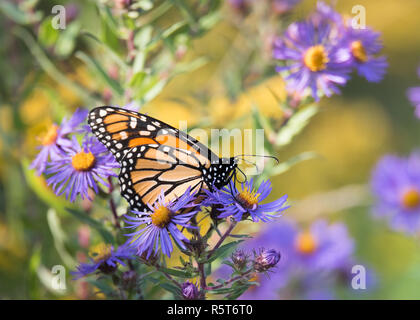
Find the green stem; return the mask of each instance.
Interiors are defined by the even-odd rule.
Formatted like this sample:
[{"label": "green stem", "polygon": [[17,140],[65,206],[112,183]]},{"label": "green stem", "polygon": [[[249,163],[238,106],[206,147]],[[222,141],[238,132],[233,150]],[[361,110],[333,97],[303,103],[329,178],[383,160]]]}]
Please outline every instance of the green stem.
[{"label": "green stem", "polygon": [[226,231],[219,240],[214,247],[209,253],[207,257],[207,259],[211,259],[210,258],[221,245],[224,241],[230,234],[236,225],[237,223],[237,221],[233,220],[230,225]]}]

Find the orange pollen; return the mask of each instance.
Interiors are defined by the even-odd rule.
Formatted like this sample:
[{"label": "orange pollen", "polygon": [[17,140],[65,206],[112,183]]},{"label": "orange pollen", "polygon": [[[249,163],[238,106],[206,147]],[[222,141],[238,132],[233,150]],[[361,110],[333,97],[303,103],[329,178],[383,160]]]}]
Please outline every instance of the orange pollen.
[{"label": "orange pollen", "polygon": [[366,51],[361,41],[357,40],[359,41],[353,41],[351,44],[351,51],[354,58],[360,62],[366,62],[367,60],[367,56]]},{"label": "orange pollen", "polygon": [[409,189],[403,193],[401,201],[403,206],[407,209],[414,209],[420,206],[420,194],[418,190],[414,188],[410,188],[412,189]]},{"label": "orange pollen", "polygon": [[244,206],[249,209],[254,209],[258,204],[259,199],[260,195],[253,190],[249,189],[246,186],[245,189],[241,192],[238,194],[239,202]]},{"label": "orange pollen", "polygon": [[309,254],[313,253],[317,248],[317,244],[315,239],[312,234],[308,231],[304,232],[301,232],[297,237],[295,244],[296,248],[298,252],[306,255]]},{"label": "orange pollen", "polygon": [[72,157],[72,164],[75,170],[80,171],[87,171],[91,169],[94,166],[95,162],[95,158],[93,154],[91,152],[87,153],[83,151],[81,151]]},{"label": "orange pollen", "polygon": [[112,247],[103,243],[100,243],[100,244],[96,246],[91,250],[90,250],[89,254],[93,259],[96,263],[108,259],[110,256],[111,258],[112,251]]},{"label": "orange pollen", "polygon": [[156,226],[160,228],[163,228],[167,226],[170,222],[173,214],[167,207],[163,206],[159,206],[158,208],[154,210],[153,214],[151,216],[152,223]]},{"label": "orange pollen", "polygon": [[303,60],[304,60],[304,64],[312,71],[315,72],[323,70],[326,68],[326,65],[329,61],[329,59],[324,47],[324,46],[320,45],[316,45],[311,47],[305,52]]},{"label": "orange pollen", "polygon": [[56,140],[58,135],[58,128],[60,128],[56,125],[54,124],[50,126],[50,127],[45,135],[42,140],[42,145],[46,146],[55,143]]}]

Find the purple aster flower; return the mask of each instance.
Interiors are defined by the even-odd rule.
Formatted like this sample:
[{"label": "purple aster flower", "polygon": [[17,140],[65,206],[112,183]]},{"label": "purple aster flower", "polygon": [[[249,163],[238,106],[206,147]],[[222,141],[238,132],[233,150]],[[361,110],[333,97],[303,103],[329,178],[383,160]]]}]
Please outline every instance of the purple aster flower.
[{"label": "purple aster flower", "polygon": [[351,70],[351,66],[349,62],[350,56],[350,52],[338,44],[338,34],[331,24],[327,22],[316,24],[312,21],[299,22],[293,23],[287,28],[284,36],[275,40],[273,52],[273,57],[285,64],[276,68],[277,72],[286,73],[285,78],[288,90],[301,96],[306,96],[306,91],[311,91],[314,98],[317,102],[321,95],[331,96],[334,93],[339,93],[339,86],[345,84],[349,78],[349,74]]},{"label": "purple aster flower", "polygon": [[182,292],[182,296],[187,300],[195,300],[199,298],[199,292],[197,287],[194,283],[187,281],[188,282],[184,282],[181,287]]},{"label": "purple aster flower", "polygon": [[[319,25],[328,21],[334,24],[336,28],[341,28],[343,25],[344,21],[342,15],[339,13],[331,6],[322,1],[318,1],[316,5],[316,11],[311,14],[310,18],[312,22],[316,25]],[[339,30],[334,30],[335,33]]]},{"label": "purple aster flower", "polygon": [[346,265],[351,258],[354,252],[354,241],[349,237],[346,226],[341,223],[337,223],[330,225],[324,220],[320,220],[313,223],[309,228],[298,233],[295,237],[294,246],[297,265],[305,269],[305,271],[310,270],[315,272],[322,271],[328,271],[335,270]]},{"label": "purple aster flower", "polygon": [[277,265],[281,257],[281,254],[277,251],[273,249],[261,249],[259,253],[255,254],[254,267],[257,272],[265,272]]},{"label": "purple aster flower", "polygon": [[379,217],[385,217],[389,222],[393,229],[406,232],[413,233],[419,230],[420,226],[420,152],[413,152],[410,156],[406,158],[389,155],[382,158],[376,166],[373,172],[371,183],[373,193],[376,199],[376,203],[373,210],[374,214]]},{"label": "purple aster flower", "polygon": [[58,195],[66,194],[66,198],[73,202],[79,193],[82,199],[86,198],[90,199],[88,193],[90,187],[98,194],[98,183],[99,183],[109,188],[109,184],[105,181],[108,177],[117,176],[113,169],[119,167],[113,156],[107,152],[105,147],[94,137],[86,137],[81,146],[78,142],[75,136],[73,136],[69,148],[57,158],[48,163],[48,167],[45,172],[49,176],[47,180],[48,185],[52,185],[55,193]]},{"label": "purple aster flower", "polygon": [[[417,118],[420,118],[420,87],[412,87],[407,90],[407,96],[411,103],[414,105],[415,109],[415,114]],[[418,76],[420,79],[420,66],[417,71]]]},{"label": "purple aster flower", "polygon": [[136,231],[127,235],[132,246],[136,247],[139,255],[146,253],[146,258],[149,258],[152,253],[156,255],[160,246],[162,252],[169,257],[173,250],[173,246],[170,238],[170,234],[173,239],[182,249],[186,249],[185,245],[182,241],[188,242],[188,240],[177,227],[179,226],[186,228],[193,228],[189,223],[190,220],[198,211],[193,209],[188,212],[180,212],[181,209],[191,208],[197,206],[193,202],[195,195],[190,193],[189,188],[182,196],[166,204],[163,191],[157,201],[152,205],[148,203],[150,212],[144,212],[132,211],[139,216],[137,217],[124,216],[126,217],[127,228],[135,229]]},{"label": "purple aster flower", "polygon": [[135,258],[135,250],[127,246],[121,246],[115,251],[113,246],[102,243],[91,251],[90,263],[82,263],[76,267],[77,271],[71,272],[72,275],[75,276],[74,281],[80,278],[88,275],[98,270],[103,273],[108,274],[113,273],[117,268],[119,263],[125,267],[125,263],[121,260],[127,260]]},{"label": "purple aster flower", "polygon": [[219,206],[221,213],[217,218],[225,218],[229,216],[233,216],[237,222],[250,217],[255,222],[261,221],[265,222],[270,221],[279,216],[282,212],[290,206],[284,206],[288,196],[286,195],[272,202],[264,204],[260,204],[270,193],[272,189],[270,181],[263,181],[257,190],[254,189],[253,184],[253,179],[242,184],[242,190],[240,191],[232,184],[214,192],[206,191],[208,197],[203,202],[203,206],[214,205]]},{"label": "purple aster flower", "polygon": [[382,56],[377,56],[381,51],[383,46],[380,37],[380,33],[376,32],[369,28],[363,29],[353,29],[350,25],[351,20],[346,21],[349,25],[344,28],[344,33],[340,45],[349,51],[349,58],[348,62],[355,68],[358,74],[370,82],[380,82],[383,78],[386,72],[387,65],[386,57]]},{"label": "purple aster flower", "polygon": [[51,125],[46,134],[41,141],[40,151],[30,166],[31,169],[36,169],[38,175],[42,174],[45,170],[49,160],[59,159],[65,150],[71,147],[72,143],[68,137],[70,133],[78,132],[77,128],[86,118],[88,111],[83,109],[78,109],[69,120],[63,119],[60,125],[54,124]]}]

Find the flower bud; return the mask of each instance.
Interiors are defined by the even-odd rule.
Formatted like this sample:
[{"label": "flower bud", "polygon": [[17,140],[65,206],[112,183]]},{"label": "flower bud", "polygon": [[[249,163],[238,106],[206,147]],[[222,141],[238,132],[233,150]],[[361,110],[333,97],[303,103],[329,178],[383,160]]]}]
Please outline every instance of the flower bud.
[{"label": "flower bud", "polygon": [[188,281],[182,284],[182,296],[187,300],[195,300],[199,298],[199,293],[198,289],[195,284],[192,283]]},{"label": "flower bud", "polygon": [[115,5],[116,3],[117,8],[122,9],[127,8],[132,4],[132,0],[115,0]]},{"label": "flower bud", "polygon": [[231,259],[235,266],[241,269],[245,267],[248,261],[248,254],[247,254],[242,250],[237,250],[233,252],[231,256]]},{"label": "flower bud", "polygon": [[66,24],[67,24],[75,20],[77,17],[79,13],[79,7],[75,4],[71,3],[65,6],[65,16]]},{"label": "flower bud", "polygon": [[125,289],[130,289],[136,286],[137,278],[136,272],[132,270],[127,270],[129,271],[125,271],[122,275],[122,284]]},{"label": "flower bud", "polygon": [[263,272],[267,271],[276,265],[279,261],[281,256],[280,253],[273,249],[265,250],[267,249],[262,249],[258,255],[256,255],[254,262],[254,269],[258,272]]}]

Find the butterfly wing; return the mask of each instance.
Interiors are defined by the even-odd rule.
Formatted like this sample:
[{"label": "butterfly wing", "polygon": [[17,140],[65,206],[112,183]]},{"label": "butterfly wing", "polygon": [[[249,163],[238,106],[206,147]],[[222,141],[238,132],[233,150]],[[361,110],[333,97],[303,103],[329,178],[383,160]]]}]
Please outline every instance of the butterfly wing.
[{"label": "butterfly wing", "polygon": [[165,123],[146,115],[119,108],[105,106],[96,108],[90,112],[88,122],[93,132],[97,137],[114,155],[121,165],[119,178],[121,189],[121,193],[128,201],[132,209],[140,211],[147,210],[147,203],[153,204],[163,190],[165,197],[165,201],[169,201],[183,194],[189,187],[194,192],[199,191],[204,187],[208,187],[203,175],[211,166],[211,159],[218,159],[218,157],[199,141]]}]

